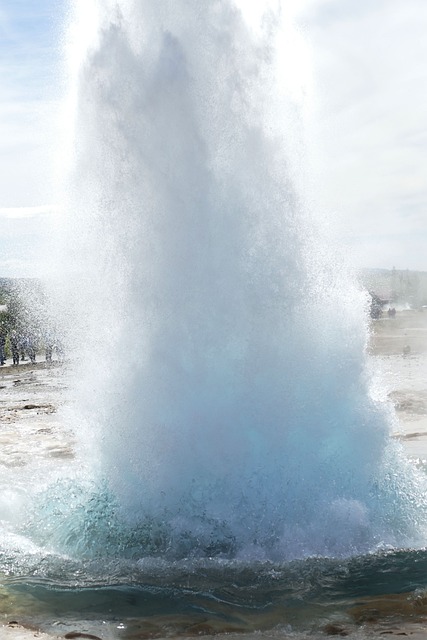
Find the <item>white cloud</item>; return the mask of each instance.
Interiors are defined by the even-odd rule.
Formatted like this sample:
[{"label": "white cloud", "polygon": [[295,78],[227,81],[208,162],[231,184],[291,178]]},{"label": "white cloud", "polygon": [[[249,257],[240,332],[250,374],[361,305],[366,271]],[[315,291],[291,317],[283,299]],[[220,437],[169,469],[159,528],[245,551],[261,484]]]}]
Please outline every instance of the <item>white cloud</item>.
[{"label": "white cloud", "polygon": [[420,237],[425,238],[427,197],[427,181],[424,169],[427,149],[427,42],[424,35],[427,22],[427,4],[419,0],[376,2],[335,2],[315,6],[307,22],[307,32],[312,44],[316,84],[317,101],[310,125],[312,167],[315,187],[312,198],[325,216],[330,211],[337,215],[342,239],[354,252],[355,261],[364,260],[366,266],[393,266],[393,255],[400,261],[395,267],[427,269],[427,253],[420,250]]},{"label": "white cloud", "polygon": [[57,45],[59,30],[54,18],[60,4],[54,0],[40,0],[36,8],[31,0],[21,0],[20,2],[4,4],[0,12],[0,82],[2,89],[0,96],[0,206],[30,206],[37,202],[51,200],[53,191],[54,141],[56,137],[56,119],[60,89],[57,72],[59,66]]},{"label": "white cloud", "polygon": [[55,212],[55,207],[51,206],[28,206],[26,207],[0,207],[0,218],[10,218],[14,219],[31,218],[42,215],[50,215]]},{"label": "white cloud", "polygon": [[36,206],[32,207],[6,207],[0,208],[0,277],[41,277],[48,268],[48,261],[55,245],[55,218],[56,208],[52,206]]}]

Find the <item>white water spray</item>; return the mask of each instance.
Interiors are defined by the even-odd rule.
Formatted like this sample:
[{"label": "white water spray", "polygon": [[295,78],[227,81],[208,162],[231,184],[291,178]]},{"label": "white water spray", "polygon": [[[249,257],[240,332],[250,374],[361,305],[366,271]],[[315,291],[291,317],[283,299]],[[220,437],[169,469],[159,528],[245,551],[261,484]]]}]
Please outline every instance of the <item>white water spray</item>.
[{"label": "white water spray", "polygon": [[301,112],[290,91],[279,90],[275,48],[281,21],[273,11],[265,17],[263,31],[253,34],[232,1],[121,0],[77,5],[77,32],[86,34],[74,48],[76,60],[72,174],[67,199],[67,273],[72,273],[73,299],[69,342],[78,354],[76,404],[97,480],[113,496],[115,516],[125,531],[135,531],[131,541],[138,555],[218,555],[280,559],[311,554],[345,554],[367,551],[383,543],[410,545],[417,535],[413,514],[424,507],[418,476],[406,468],[394,476],[401,459],[389,439],[390,410],[370,398],[364,351],[367,337],[363,297],[345,276],[339,275],[320,243],[295,179]]}]

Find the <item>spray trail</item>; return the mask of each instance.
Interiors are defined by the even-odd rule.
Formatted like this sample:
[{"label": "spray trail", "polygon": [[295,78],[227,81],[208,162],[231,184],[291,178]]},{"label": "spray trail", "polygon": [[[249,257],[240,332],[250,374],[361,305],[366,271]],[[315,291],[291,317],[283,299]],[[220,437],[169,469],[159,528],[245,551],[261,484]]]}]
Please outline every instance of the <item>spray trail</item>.
[{"label": "spray trail", "polygon": [[403,461],[389,438],[390,409],[371,399],[364,352],[367,334],[363,296],[345,274],[341,276],[319,240],[315,222],[306,211],[296,176],[301,108],[289,92],[278,87],[276,43],[281,25],[278,13],[267,12],[263,29],[254,36],[233,1],[123,1],[79,4],[75,23],[89,34],[72,48],[76,62],[72,166],[67,199],[67,279],[78,277],[78,287],[74,287],[69,339],[77,353],[75,400],[83,438],[99,479],[117,502],[117,517],[124,527],[139,532],[138,554],[167,553],[172,557],[225,554],[229,556],[278,559],[315,554],[343,555],[370,550],[380,544],[410,545],[421,535],[415,524],[415,513],[426,509],[421,480]]}]

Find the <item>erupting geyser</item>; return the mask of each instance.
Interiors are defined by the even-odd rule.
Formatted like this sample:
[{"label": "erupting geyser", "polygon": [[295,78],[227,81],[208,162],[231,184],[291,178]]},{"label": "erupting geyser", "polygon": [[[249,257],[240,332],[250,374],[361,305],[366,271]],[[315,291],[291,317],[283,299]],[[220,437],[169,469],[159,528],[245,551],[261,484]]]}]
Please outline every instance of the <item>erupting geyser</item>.
[{"label": "erupting geyser", "polygon": [[[391,408],[372,399],[364,352],[367,335],[363,294],[326,258],[294,182],[295,108],[279,89],[274,47],[281,21],[272,11],[265,19],[263,32],[252,34],[232,0],[130,0],[87,2],[78,4],[73,50],[75,88],[72,165],[66,201],[67,267],[65,275],[73,285],[69,337],[76,359],[75,418],[93,465],[93,480],[109,508],[88,509],[84,517],[97,519],[90,530],[99,541],[98,554],[120,541],[119,548],[136,556],[251,558],[281,560],[313,554],[343,555],[368,551],[386,544],[402,546],[418,543],[427,509],[421,479],[403,460],[389,437]],[[106,522],[118,534],[99,535]]]}]

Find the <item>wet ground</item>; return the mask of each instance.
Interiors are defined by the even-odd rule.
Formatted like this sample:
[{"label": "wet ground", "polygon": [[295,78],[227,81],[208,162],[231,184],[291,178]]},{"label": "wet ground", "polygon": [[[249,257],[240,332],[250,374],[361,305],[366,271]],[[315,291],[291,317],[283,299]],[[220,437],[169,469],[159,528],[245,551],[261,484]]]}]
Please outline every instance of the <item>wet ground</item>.
[{"label": "wet ground", "polygon": [[427,463],[427,309],[423,311],[399,311],[395,318],[384,317],[372,322],[372,337],[370,345],[370,352],[374,357],[374,365],[378,371],[378,377],[385,386],[387,395],[392,401],[397,412],[398,422],[394,435],[401,440],[409,456],[416,461]]},{"label": "wet ground", "polygon": [[[424,592],[412,593],[366,597],[350,602],[344,614],[336,619],[329,617],[325,608],[324,623],[307,633],[297,633],[270,615],[260,615],[259,628],[264,630],[256,633],[246,633],[243,612],[238,630],[232,624],[225,635],[223,625],[216,628],[204,620],[182,619],[182,628],[178,630],[178,620],[168,629],[169,621],[165,619],[162,634],[145,619],[130,621],[126,630],[98,624],[89,626],[76,620],[75,624],[58,625],[56,638],[101,638],[107,640],[118,638],[129,640],[167,636],[191,637],[216,634],[216,638],[231,640],[298,638],[318,638],[332,636],[349,636],[353,638],[375,638],[395,636],[409,636],[416,640],[427,637],[427,596]],[[27,476],[44,466],[46,473],[58,467],[58,461],[71,465],[74,457],[74,435],[64,427],[64,390],[67,386],[67,368],[56,363],[21,364],[14,368],[8,360],[8,364],[0,369],[0,469],[5,478],[9,472],[11,479],[17,466]],[[427,309],[425,312],[409,311],[399,312],[395,318],[386,317],[372,322],[372,336],[369,348],[384,393],[394,404],[398,416],[393,435],[400,440],[409,457],[424,466],[427,460]],[[13,603],[7,590],[0,587],[0,639],[26,640],[47,637],[36,628],[31,630],[31,613],[25,611],[25,601]],[[9,518],[7,496],[0,497],[0,521],[3,513]]]},{"label": "wet ground", "polygon": [[65,387],[65,370],[57,363],[48,364],[41,362],[34,365],[26,363],[15,367],[8,364],[0,369],[0,465],[6,467],[21,467],[29,464],[29,444],[31,440],[31,458],[72,458],[72,435],[64,431],[62,422],[58,417],[58,410],[63,404],[63,391]]}]

